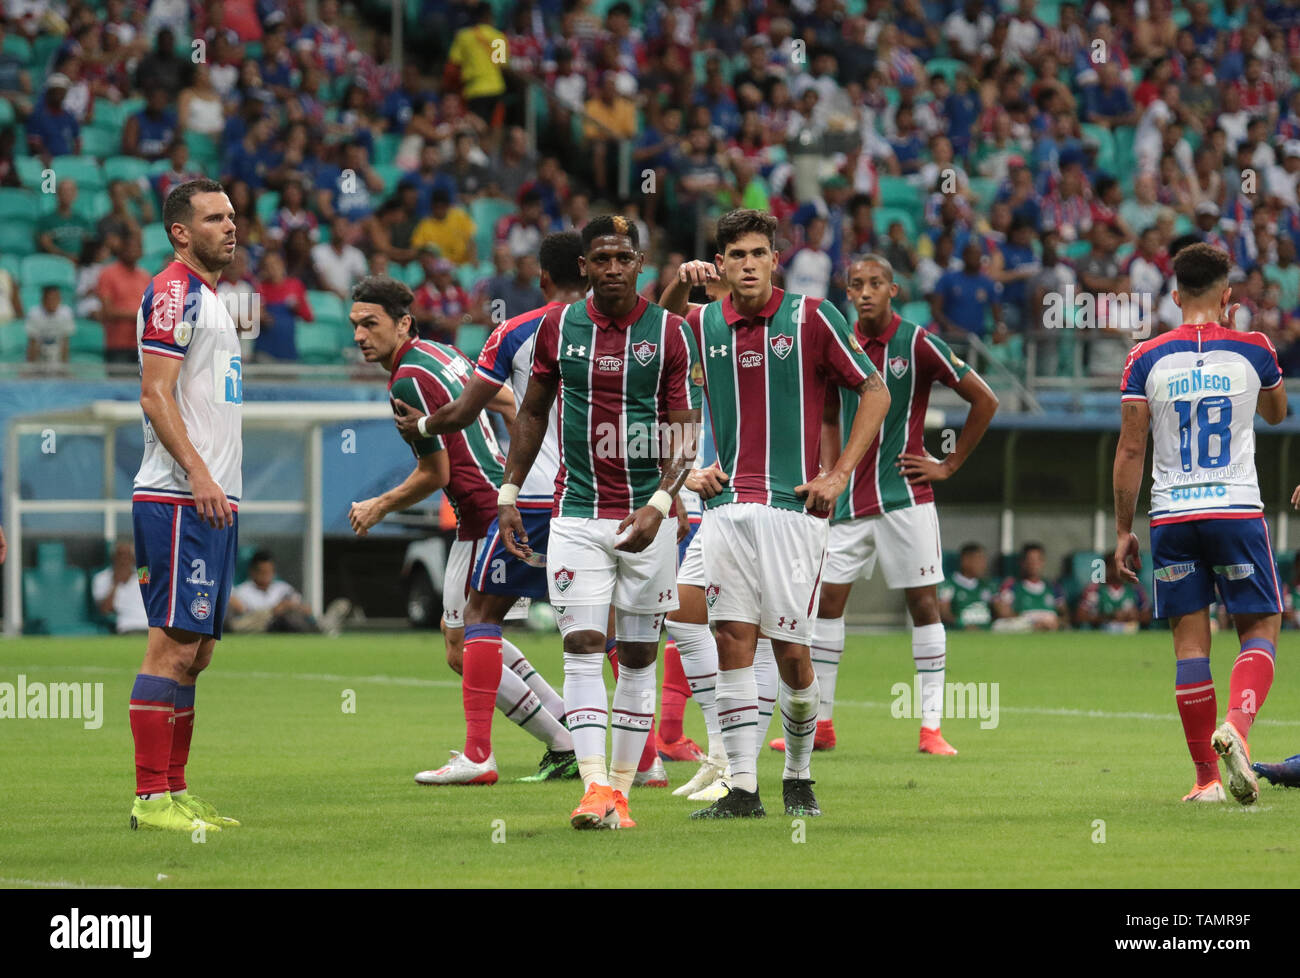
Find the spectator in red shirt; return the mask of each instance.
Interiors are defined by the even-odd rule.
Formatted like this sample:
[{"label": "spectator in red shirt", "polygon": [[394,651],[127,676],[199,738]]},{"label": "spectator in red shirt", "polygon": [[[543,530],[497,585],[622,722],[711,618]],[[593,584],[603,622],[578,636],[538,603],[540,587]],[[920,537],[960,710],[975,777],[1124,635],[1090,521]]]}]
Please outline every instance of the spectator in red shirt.
[{"label": "spectator in red shirt", "polygon": [[426,250],[421,257],[427,279],[416,291],[411,310],[421,337],[447,343],[454,343],[456,331],[467,318],[471,307],[471,301],[467,293],[454,279],[455,265],[448,260],[436,256],[436,252]]},{"label": "spectator in red shirt", "polygon": [[295,362],[298,358],[295,336],[298,319],[314,323],[314,318],[302,280],[287,275],[284,257],[279,250],[269,250],[263,257],[261,265],[262,277],[258,289],[263,309],[261,329],[255,341],[255,356],[259,360]]},{"label": "spectator in red shirt", "polygon": [[138,265],[142,252],[141,238],[130,234],[123,242],[117,262],[107,266],[99,275],[96,291],[101,303],[100,317],[105,333],[105,362],[110,363],[128,363],[137,361],[136,319],[143,298],[152,278],[150,273]]}]

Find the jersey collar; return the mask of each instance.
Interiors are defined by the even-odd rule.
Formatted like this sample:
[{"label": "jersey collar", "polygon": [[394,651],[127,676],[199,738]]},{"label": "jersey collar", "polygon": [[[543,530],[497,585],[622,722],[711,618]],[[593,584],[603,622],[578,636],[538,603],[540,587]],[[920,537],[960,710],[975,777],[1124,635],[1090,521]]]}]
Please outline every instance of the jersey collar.
[{"label": "jersey collar", "polygon": [[396,379],[396,374],[402,363],[404,356],[415,346],[419,339],[418,337],[411,337],[399,348],[394,356],[393,363],[390,373],[390,386],[392,381]]},{"label": "jersey collar", "polygon": [[615,328],[621,331],[625,330],[642,317],[649,303],[643,296],[638,296],[638,301],[623,321],[618,321],[599,312],[595,306],[593,296],[588,296],[585,301],[585,307],[588,316],[597,327],[603,330]]},{"label": "jersey collar", "polygon": [[869,336],[860,329],[860,320],[855,323],[855,332],[863,345],[876,344],[886,347],[896,333],[901,322],[901,316],[895,311],[885,331],[878,337]]},{"label": "jersey collar", "polygon": [[747,318],[736,309],[732,302],[730,292],[720,301],[725,322],[733,328],[742,323],[749,325],[756,324],[759,320],[770,321],[780,307],[784,297],[784,291],[779,288],[773,287],[772,294],[768,301],[753,318]]}]

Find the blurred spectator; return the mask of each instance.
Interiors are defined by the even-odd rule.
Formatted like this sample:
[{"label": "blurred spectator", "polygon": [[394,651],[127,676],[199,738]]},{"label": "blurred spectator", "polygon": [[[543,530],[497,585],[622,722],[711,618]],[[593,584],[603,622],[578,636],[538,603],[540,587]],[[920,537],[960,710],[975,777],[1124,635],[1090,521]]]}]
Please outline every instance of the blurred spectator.
[{"label": "blurred spectator", "polygon": [[1263,273],[1267,281],[1278,285],[1279,289],[1278,301],[1281,308],[1290,314],[1300,307],[1300,266],[1296,262],[1296,245],[1290,236],[1282,236],[1277,243],[1277,261],[1264,266]]},{"label": "blurred spectator", "polygon": [[105,361],[109,363],[129,363],[137,360],[136,333],[137,316],[142,306],[143,299],[154,274],[138,265],[141,257],[141,239],[136,233],[130,233],[122,241],[116,262],[111,263],[100,272],[96,285],[96,294],[100,301],[99,318],[104,328],[105,340]]},{"label": "blurred spectator", "polygon": [[330,242],[317,244],[311,248],[311,257],[316,277],[323,289],[333,292],[346,302],[350,302],[352,289],[357,280],[369,273],[365,255],[351,243],[352,225],[344,217],[335,217],[330,223]]},{"label": "blurred spectator", "polygon": [[[418,254],[411,244],[411,238],[416,222],[410,212],[405,208],[400,195],[384,202],[376,213],[367,218],[362,224],[371,264],[380,257],[403,264],[415,260]],[[405,192],[410,198],[414,198],[414,188],[407,187]],[[378,274],[372,267],[372,274]]]},{"label": "blurred spectator", "polygon": [[934,240],[933,254],[922,258],[917,263],[915,277],[918,295],[929,297],[933,294],[941,279],[947,272],[962,269],[961,261],[955,257],[955,241],[951,232],[943,232]]},{"label": "blurred spectator", "polygon": [[313,262],[312,252],[314,245],[305,228],[295,228],[289,232],[283,244],[283,252],[286,268],[286,275],[301,280],[308,290],[317,290],[322,287]]},{"label": "blurred spectator", "polygon": [[411,311],[421,337],[454,345],[456,333],[460,325],[467,320],[471,310],[471,303],[468,295],[454,279],[455,265],[447,259],[425,252],[421,258],[426,274],[425,280],[416,291]]},{"label": "blurred spectator", "polygon": [[530,253],[513,258],[513,273],[507,276],[492,276],[484,297],[486,315],[481,317],[478,321],[499,324],[509,318],[540,307],[545,304],[545,299],[538,285],[539,269],[538,260],[534,254]]},{"label": "blurred spectator", "polygon": [[255,353],[258,360],[294,362],[298,359],[295,335],[299,318],[307,323],[315,322],[304,284],[296,278],[288,276],[283,256],[278,250],[270,250],[264,255],[261,266],[261,278],[258,290],[263,305],[263,319],[261,329],[255,343]]},{"label": "blurred spectator", "polygon": [[524,185],[530,179],[536,167],[537,157],[528,144],[526,132],[520,126],[512,126],[507,131],[500,151],[487,171],[487,178],[495,184],[498,194],[508,199],[517,199]]},{"label": "blurred spectator", "polygon": [[1024,218],[1013,218],[1006,240],[1001,242],[991,257],[988,274],[999,285],[1002,314],[1009,329],[1018,332],[1023,330],[1029,301],[1028,284],[1041,272],[1041,264],[1033,248],[1034,229]]},{"label": "blurred spectator", "polygon": [[154,175],[151,180],[155,192],[159,201],[165,202],[172,189],[182,184],[201,177],[202,173],[189,167],[189,149],[187,143],[182,139],[177,138],[172,141],[167,150],[167,157],[171,167]]},{"label": "blurred spectator", "polygon": [[636,109],[632,100],[618,92],[614,73],[606,71],[602,77],[599,89],[595,97],[587,101],[585,109],[587,117],[585,128],[588,154],[593,166],[593,188],[597,196],[613,200],[617,190],[614,176],[617,172],[619,142],[636,137]]},{"label": "blurred spectator", "polygon": [[823,246],[827,231],[825,217],[815,216],[809,220],[805,233],[804,243],[790,254],[785,267],[785,289],[790,292],[820,298],[827,298],[832,270],[831,258]]},{"label": "blurred spectator", "polygon": [[23,316],[23,312],[20,294],[14,276],[4,269],[0,269],[0,326],[4,326]]},{"label": "blurred spectator", "polygon": [[471,131],[462,131],[457,133],[454,139],[454,157],[442,168],[455,183],[458,200],[469,200],[484,192],[493,178],[486,164],[487,158],[479,147],[475,134]]},{"label": "blurred spectator", "polygon": [[[194,66],[193,78],[190,86],[180,92],[177,108],[177,115],[181,129],[186,132],[193,132],[216,138],[223,132],[225,124],[225,109],[220,95],[212,83],[209,66],[203,61]],[[250,61],[250,66],[257,63]]]},{"label": "blurred spectator", "polygon": [[1028,543],[1022,548],[1019,578],[1009,577],[1004,580],[994,601],[994,610],[999,621],[994,624],[996,630],[1055,631],[1068,627],[1067,607],[1059,588],[1045,581],[1041,576],[1045,565],[1045,551],[1039,543]]},{"label": "blurred spectator", "polygon": [[169,92],[160,88],[154,88],[147,93],[145,108],[127,119],[122,135],[122,151],[124,155],[139,156],[151,161],[162,159],[168,147],[179,134],[176,110],[169,105],[171,96]]},{"label": "blurred spectator", "polygon": [[356,139],[343,145],[342,168],[336,168],[318,182],[318,209],[326,220],[332,219],[336,214],[354,222],[367,218],[376,208],[375,196],[384,190],[385,184],[368,160],[364,146]]},{"label": "blurred spectator", "polygon": [[36,227],[36,241],[41,251],[62,256],[73,262],[79,261],[85,242],[96,234],[90,221],[75,211],[73,206],[78,196],[77,183],[70,178],[64,178],[56,184],[56,209],[38,220]]},{"label": "blurred spectator", "polygon": [[[186,87],[193,66],[188,58],[181,58],[176,52],[176,36],[171,28],[165,28],[156,34],[154,48],[139,61],[135,70],[135,84],[137,88],[146,92],[158,87],[165,92],[178,93]],[[188,33],[187,28],[179,27],[181,35]],[[152,29],[146,27],[146,35]]]},{"label": "blurred spectator", "polygon": [[507,48],[506,38],[493,24],[493,7],[485,0],[481,0],[473,9],[474,23],[458,32],[454,38],[448,56],[448,65],[454,67],[459,76],[459,88],[465,99],[468,110],[493,127],[501,125],[496,113],[506,89],[502,66]]},{"label": "blurred spectator", "polygon": [[285,184],[282,190],[278,208],[267,231],[268,236],[272,241],[281,242],[294,230],[300,228],[305,229],[313,243],[319,239],[319,225],[315,214],[308,209],[305,190],[301,182],[295,179],[289,179]]},{"label": "blurred spectator", "polygon": [[475,241],[476,225],[467,212],[461,208],[451,206],[449,193],[440,188],[433,192],[431,200],[431,213],[417,225],[412,236],[412,247],[419,249],[431,244],[437,247],[441,255],[456,265],[471,264],[477,262]]},{"label": "blurred spectator", "polygon": [[76,120],[63,105],[70,82],[64,74],[56,73],[48,77],[42,96],[25,123],[29,152],[41,159],[44,165],[48,167],[54,157],[80,153],[80,127]]},{"label": "blurred spectator", "polygon": [[1105,583],[1090,582],[1080,597],[1076,614],[1076,625],[1100,629],[1107,632],[1130,633],[1150,625],[1152,614],[1150,602],[1143,587],[1125,581],[1118,572],[1112,553],[1105,556]]},{"label": "blurred spectator", "polygon": [[941,617],[945,625],[965,629],[989,629],[993,621],[992,602],[994,598],[994,584],[987,579],[988,563],[986,551],[978,543],[967,543],[961,547],[958,569],[938,587]]},{"label": "blurred spectator", "polygon": [[254,553],[249,566],[247,579],[231,590],[226,628],[237,633],[277,632],[338,634],[343,620],[351,610],[351,603],[341,598],[332,602],[318,623],[298,592],[288,583],[276,577],[275,557],[268,551],[263,550]]},{"label": "blurred spectator", "polygon": [[72,310],[63,300],[59,287],[55,285],[45,285],[42,290],[40,303],[28,311],[25,326],[28,339],[27,362],[49,364],[66,363],[68,358],[68,342],[76,328]]},{"label": "blurred spectator", "polygon": [[122,634],[148,631],[149,624],[136,571],[134,545],[128,540],[119,540],[114,546],[111,565],[100,570],[91,578],[91,593],[100,614],[113,619],[114,632]]},{"label": "blurred spectator", "polygon": [[990,314],[994,325],[1003,319],[995,282],[981,270],[981,248],[973,241],[966,245],[962,253],[963,268],[959,271],[946,271],[939,279],[930,298],[932,316],[942,332],[958,339],[968,333],[981,338],[987,334]]},{"label": "blurred spectator", "polygon": [[448,194],[448,200],[454,200],[456,195],[456,185],[454,179],[442,171],[437,146],[427,145],[420,152],[418,169],[400,180],[402,186],[413,186],[417,192],[416,215],[422,218],[428,216],[432,208],[432,196],[435,190],[442,189]]},{"label": "blurred spectator", "polygon": [[547,231],[549,222],[542,210],[541,195],[535,188],[522,192],[519,201],[519,212],[502,216],[495,229],[495,240],[506,244],[514,257],[537,253],[542,239]]},{"label": "blurred spectator", "polygon": [[8,34],[8,23],[0,17],[0,97],[9,101],[20,116],[24,116],[31,111],[32,104],[31,97],[33,89],[30,75],[26,68],[26,61],[3,44]]}]

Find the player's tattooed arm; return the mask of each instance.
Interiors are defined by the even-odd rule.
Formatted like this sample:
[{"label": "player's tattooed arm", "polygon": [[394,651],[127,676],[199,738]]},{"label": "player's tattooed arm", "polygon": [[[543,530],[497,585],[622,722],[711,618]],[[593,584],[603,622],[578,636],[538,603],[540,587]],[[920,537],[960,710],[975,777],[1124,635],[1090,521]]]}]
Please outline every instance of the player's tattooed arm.
[{"label": "player's tattooed arm", "polygon": [[805,484],[795,487],[795,494],[805,498],[806,508],[811,511],[825,511],[830,509],[847,486],[851,476],[879,431],[889,408],[890,396],[886,385],[878,372],[873,372],[855,388],[859,398],[859,404],[845,445],[834,465]]},{"label": "player's tattooed arm", "polygon": [[[536,459],[547,430],[550,410],[558,392],[558,380],[540,377],[534,373],[530,378],[513,427],[509,452],[505,467],[505,484],[517,487],[522,486]],[[512,555],[524,559],[532,554],[517,506],[511,503],[498,506],[499,528],[505,547]]]},{"label": "player's tattooed arm", "polygon": [[1140,548],[1138,540],[1131,530],[1140,492],[1150,418],[1149,406],[1143,400],[1130,400],[1122,403],[1121,428],[1113,469],[1113,485],[1116,527],[1115,563],[1122,577],[1132,582],[1138,582],[1136,571],[1141,568]]},{"label": "player's tattooed arm", "polygon": [[462,430],[470,425],[484,409],[498,410],[493,399],[503,390],[511,400],[510,409],[514,409],[513,398],[506,388],[491,384],[476,374],[472,374],[458,397],[426,416],[417,409],[399,401],[395,406],[395,423],[404,440],[413,442],[428,436],[419,434],[418,426],[422,417],[427,417],[425,428],[427,435],[440,435]]},{"label": "player's tattooed arm", "polygon": [[[660,448],[664,458],[658,490],[675,498],[692,469],[697,450],[702,412],[698,409],[668,411],[667,423],[660,435],[661,441]],[[633,553],[642,551],[653,542],[664,516],[654,505],[647,504],[625,517],[618,528],[619,534],[629,530],[627,538],[616,543],[616,549]]]}]

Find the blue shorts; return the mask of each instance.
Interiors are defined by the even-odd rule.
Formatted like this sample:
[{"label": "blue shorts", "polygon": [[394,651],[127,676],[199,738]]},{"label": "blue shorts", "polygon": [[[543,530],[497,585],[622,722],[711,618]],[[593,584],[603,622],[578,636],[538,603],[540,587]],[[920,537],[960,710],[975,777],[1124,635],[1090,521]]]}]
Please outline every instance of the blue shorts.
[{"label": "blue shorts", "polygon": [[690,528],[688,534],[678,545],[678,549],[679,553],[678,562],[679,567],[685,561],[686,553],[692,541],[698,532],[702,522],[702,517],[696,517],[689,520]]},{"label": "blue shorts", "polygon": [[1265,518],[1261,517],[1246,519],[1205,519],[1159,525],[1151,528],[1151,543],[1154,574],[1154,618],[1169,618],[1195,612],[1208,607],[1215,599],[1216,586],[1228,613],[1281,613],[1282,602],[1271,543]]},{"label": "blue shorts", "polygon": [[232,584],[237,555],[238,517],[234,515],[235,525],[226,529],[214,529],[199,517],[194,506],[155,502],[135,501],[132,508],[138,580],[151,627],[174,627],[220,639]]},{"label": "blue shorts", "polygon": [[[534,598],[544,600],[549,597],[545,566],[535,568],[507,552],[499,532],[497,520],[493,520],[485,536],[487,542],[476,561],[471,579],[473,588],[481,593]],[[550,507],[543,509],[521,509],[520,512],[529,547],[537,554],[544,556],[548,547],[551,512]]]}]

